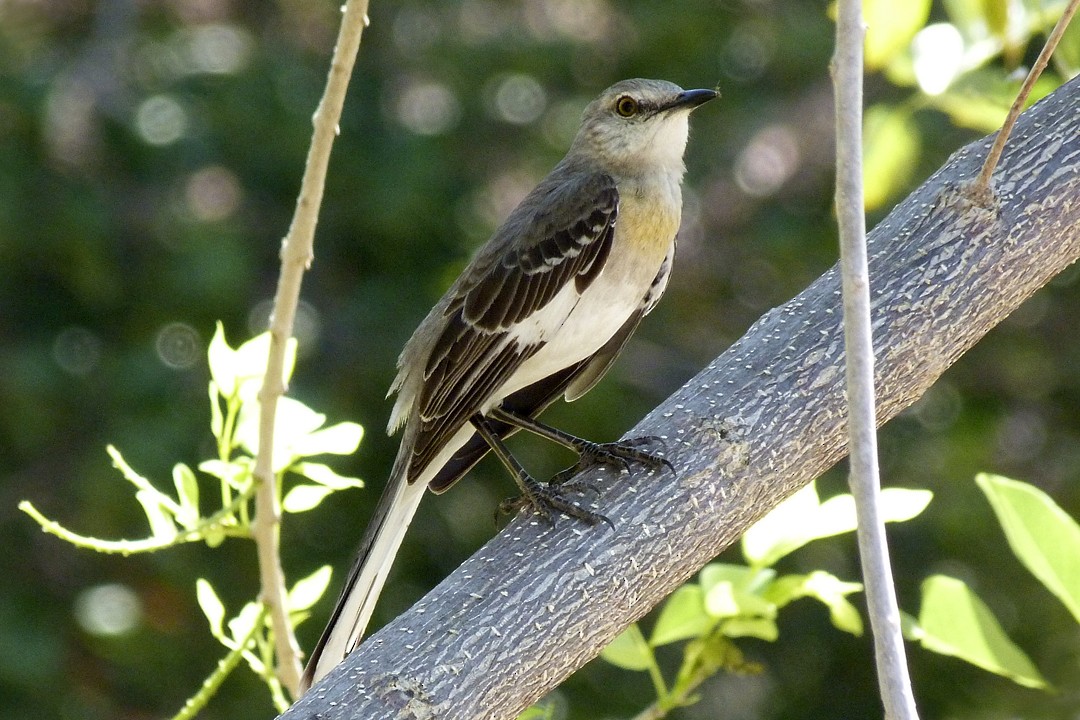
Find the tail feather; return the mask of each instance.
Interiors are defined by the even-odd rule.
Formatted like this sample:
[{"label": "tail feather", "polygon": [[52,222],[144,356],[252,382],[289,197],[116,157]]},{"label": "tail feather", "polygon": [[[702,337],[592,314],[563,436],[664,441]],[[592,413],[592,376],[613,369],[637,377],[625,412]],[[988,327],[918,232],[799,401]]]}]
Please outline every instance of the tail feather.
[{"label": "tail feather", "polygon": [[395,557],[426,488],[425,482],[407,483],[404,472],[395,472],[379,500],[374,514],[366,529],[357,557],[326,628],[310,657],[301,681],[301,693],[305,692],[357,647],[363,635]]}]

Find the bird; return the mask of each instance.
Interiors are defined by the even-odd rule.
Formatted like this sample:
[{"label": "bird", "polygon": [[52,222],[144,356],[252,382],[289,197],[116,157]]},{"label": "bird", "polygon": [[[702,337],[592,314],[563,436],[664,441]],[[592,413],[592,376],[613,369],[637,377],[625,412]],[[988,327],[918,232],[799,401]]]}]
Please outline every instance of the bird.
[{"label": "bird", "polygon": [[716,89],[685,90],[665,80],[631,79],[613,84],[588,105],[567,154],[513,210],[415,330],[401,352],[388,396],[396,394],[387,432],[402,431],[402,439],[387,484],[361,542],[359,552],[332,615],[305,668],[300,691],[305,692],[358,646],[408,526],[426,489],[440,494],[454,484],[490,451],[509,469],[523,496],[503,509],[531,508],[550,521],[556,511],[593,523],[607,519],[570,501],[565,472],[546,484],[531,477],[502,443],[507,436],[522,428],[578,451],[580,464],[644,462],[654,467],[669,463],[639,448],[643,442],[592,443],[542,423],[535,416],[560,397],[572,402],[600,381],[644,316],[653,309],[668,285],[681,218],[681,190],[691,111],[718,96]]}]

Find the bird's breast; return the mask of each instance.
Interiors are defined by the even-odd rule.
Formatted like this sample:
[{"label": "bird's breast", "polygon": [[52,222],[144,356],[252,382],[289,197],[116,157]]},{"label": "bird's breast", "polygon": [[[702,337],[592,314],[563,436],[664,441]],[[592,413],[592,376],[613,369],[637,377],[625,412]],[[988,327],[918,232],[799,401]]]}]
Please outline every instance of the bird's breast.
[{"label": "bird's breast", "polygon": [[490,401],[486,410],[514,392],[595,354],[641,306],[675,239],[681,215],[681,201],[677,181],[674,186],[642,193],[620,187],[620,201],[612,247],[603,269],[580,296],[570,282],[546,305],[513,329],[508,340],[522,345],[537,344],[543,345]]}]

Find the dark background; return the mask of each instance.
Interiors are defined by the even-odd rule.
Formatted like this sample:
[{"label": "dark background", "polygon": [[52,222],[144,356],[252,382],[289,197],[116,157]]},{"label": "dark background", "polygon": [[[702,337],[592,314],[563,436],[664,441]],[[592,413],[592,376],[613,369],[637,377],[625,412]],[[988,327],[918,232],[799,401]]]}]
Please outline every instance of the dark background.
[{"label": "dark background", "polygon": [[[210,578],[232,613],[258,592],[253,545],[234,539],[215,551],[196,545],[126,559],[77,550],[44,533],[15,506],[25,498],[74,530],[105,538],[143,537],[146,518],[103,450],[113,442],[135,468],[168,489],[172,464],[211,457],[205,347],[219,318],[234,345],[263,328],[277,274],[277,252],[290,218],[340,12],[334,2],[8,0],[0,7],[0,574],[0,718],[155,718],[175,713],[223,655],[194,599],[195,578]],[[371,485],[333,497],[315,512],[286,519],[283,563],[292,580],[327,562],[344,571],[397,448],[384,433],[396,352],[472,251],[566,149],[585,101],[619,78],[659,76],[689,87],[719,86],[724,97],[693,116],[680,253],[669,291],[606,380],[583,401],[551,409],[548,421],[594,439],[614,439],[733,341],[763,312],[789,299],[835,261],[829,64],[833,30],[824,2],[789,0],[470,0],[374,3],[334,153],[299,321],[300,359],[290,393],[336,421],[357,420],[368,430],[358,454],[331,463]],[[1073,618],[1014,559],[972,477],[984,469],[1027,480],[1048,491],[1073,517],[1080,516],[1077,470],[1080,451],[1078,285],[1072,269],[1039,293],[950,370],[919,404],[883,429],[881,448],[885,484],[933,489],[937,497],[922,517],[890,529],[901,604],[917,613],[919,582],[931,572],[952,573],[971,584],[1061,693],[1030,691],[949,658],[910,647],[916,695],[925,717],[1075,717],[1080,636]],[[779,641],[741,645],[765,670],[759,677],[714,677],[684,718],[856,718],[881,716],[869,640],[836,632],[823,608],[806,599],[783,611]],[[493,533],[492,510],[512,486],[490,459],[447,495],[424,502],[375,619],[383,623],[437,582]],[[959,127],[915,90],[873,73],[867,80],[867,101],[901,107],[921,139],[895,178],[910,189],[980,131]],[[652,700],[648,680],[596,661],[565,684],[559,700],[571,718],[630,716]],[[226,683],[203,717],[266,718],[274,713],[260,682],[243,668]],[[783,571],[823,569],[857,580],[853,537],[811,544],[784,563]],[[528,439],[514,446],[539,474],[552,471],[570,458]],[[329,611],[329,596],[298,634],[310,649]],[[104,607],[119,624],[111,634],[93,630],[86,610]],[[983,69],[1002,81],[1016,64],[994,59]],[[826,495],[844,488],[840,468],[825,479]],[[1038,51],[1022,44],[1011,51],[1015,62]]]}]

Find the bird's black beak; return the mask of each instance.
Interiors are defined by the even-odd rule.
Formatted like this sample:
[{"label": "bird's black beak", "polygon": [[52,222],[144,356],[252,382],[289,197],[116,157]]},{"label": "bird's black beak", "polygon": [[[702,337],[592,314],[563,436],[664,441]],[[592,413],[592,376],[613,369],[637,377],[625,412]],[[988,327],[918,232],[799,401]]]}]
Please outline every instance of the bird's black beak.
[{"label": "bird's black beak", "polygon": [[683,108],[691,110],[709,101],[719,97],[719,92],[712,89],[694,89],[684,91],[680,93],[666,105],[661,109],[666,111],[676,109]]}]

